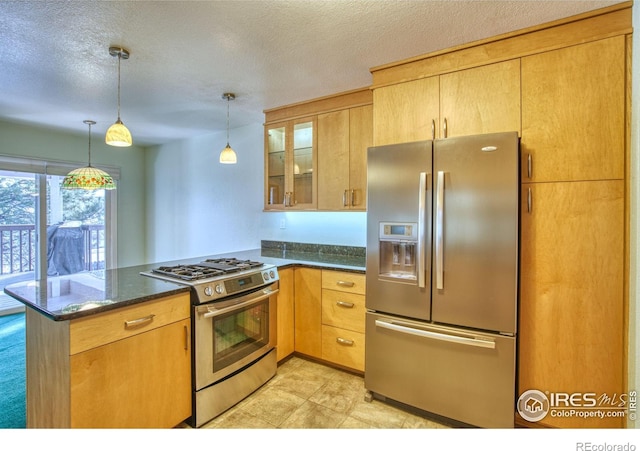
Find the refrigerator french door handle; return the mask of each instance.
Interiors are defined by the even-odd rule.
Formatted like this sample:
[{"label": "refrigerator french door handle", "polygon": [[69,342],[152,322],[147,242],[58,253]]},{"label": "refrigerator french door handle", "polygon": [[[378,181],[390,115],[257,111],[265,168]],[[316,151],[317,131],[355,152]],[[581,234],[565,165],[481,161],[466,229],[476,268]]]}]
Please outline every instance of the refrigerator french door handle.
[{"label": "refrigerator french door handle", "polygon": [[425,230],[426,198],[427,172],[421,172],[419,179],[419,194],[418,239],[418,284],[419,288],[423,288],[426,286],[425,263],[426,256],[425,241]]},{"label": "refrigerator french door handle", "polygon": [[455,343],[465,345],[485,348],[494,349],[496,345],[494,341],[475,337],[466,337],[437,332],[423,330],[405,326],[395,323],[379,320],[375,320],[376,326],[387,329],[420,337]]},{"label": "refrigerator french door handle", "polygon": [[437,176],[436,208],[435,240],[436,289],[440,290],[444,288],[443,279],[443,229],[444,199],[444,171],[438,171]]}]

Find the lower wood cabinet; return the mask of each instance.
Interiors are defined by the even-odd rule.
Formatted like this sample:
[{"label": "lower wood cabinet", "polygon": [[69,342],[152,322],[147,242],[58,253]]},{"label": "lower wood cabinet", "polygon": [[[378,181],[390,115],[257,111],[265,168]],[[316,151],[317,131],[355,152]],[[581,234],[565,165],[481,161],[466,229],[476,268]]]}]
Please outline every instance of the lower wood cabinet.
[{"label": "lower wood cabinet", "polygon": [[364,371],[365,275],[356,273],[334,270],[323,270],[307,268],[295,268],[295,350],[300,353],[358,371]]},{"label": "lower wood cabinet", "polygon": [[286,268],[278,271],[279,275],[279,290],[277,298],[277,348],[276,353],[278,362],[295,352],[295,316],[294,293],[294,268]]},{"label": "lower wood cabinet", "polygon": [[189,292],[74,320],[56,322],[30,309],[26,309],[27,385],[27,428],[171,428],[191,416],[191,372],[190,305]]},{"label": "lower wood cabinet", "polygon": [[[519,394],[532,389],[550,393],[593,393],[617,399],[625,392],[624,381],[625,356],[624,341],[625,328],[624,285],[624,180],[598,181],[522,184],[520,321],[519,328]],[[549,427],[578,428],[623,427],[623,418],[597,418],[563,417],[548,415],[536,424]]]}]

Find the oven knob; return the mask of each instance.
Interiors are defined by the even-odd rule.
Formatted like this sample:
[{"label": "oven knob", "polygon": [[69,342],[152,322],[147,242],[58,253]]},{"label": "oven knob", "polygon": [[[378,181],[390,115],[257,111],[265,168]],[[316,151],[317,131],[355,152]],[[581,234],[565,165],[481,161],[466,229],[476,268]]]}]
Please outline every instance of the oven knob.
[{"label": "oven knob", "polygon": [[263,278],[266,282],[267,281],[269,280],[269,276],[267,272],[264,272],[263,274]]},{"label": "oven knob", "polygon": [[275,278],[275,274],[274,271],[270,271],[270,274],[271,278]]},{"label": "oven knob", "polygon": [[216,293],[218,294],[222,294],[224,293],[224,289],[222,284],[216,284],[215,289]]},{"label": "oven knob", "polygon": [[206,296],[212,296],[213,292],[213,291],[211,287],[212,286],[208,286],[204,288],[204,292]]}]

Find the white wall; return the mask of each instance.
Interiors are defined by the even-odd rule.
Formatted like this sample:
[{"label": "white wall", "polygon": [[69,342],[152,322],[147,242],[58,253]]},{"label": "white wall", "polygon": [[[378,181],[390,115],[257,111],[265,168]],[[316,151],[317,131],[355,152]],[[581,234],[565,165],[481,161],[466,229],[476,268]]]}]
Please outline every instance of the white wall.
[{"label": "white wall", "polygon": [[239,158],[236,165],[225,165],[218,163],[219,154],[226,144],[226,132],[200,136],[187,140],[170,143],[148,149],[146,160],[147,174],[147,259],[149,263],[210,255],[259,247],[259,229],[262,206],[263,174],[263,128],[261,123],[235,129],[230,132],[230,143]]}]

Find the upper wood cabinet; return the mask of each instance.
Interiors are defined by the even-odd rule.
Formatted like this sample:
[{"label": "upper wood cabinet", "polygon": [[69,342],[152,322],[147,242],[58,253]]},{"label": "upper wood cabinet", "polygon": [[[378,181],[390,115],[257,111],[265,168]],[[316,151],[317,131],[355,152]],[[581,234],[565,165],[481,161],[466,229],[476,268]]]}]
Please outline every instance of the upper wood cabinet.
[{"label": "upper wood cabinet", "polygon": [[318,115],[318,209],[331,211],[354,210],[366,210],[366,182],[367,148],[372,145],[372,105],[357,107]]},{"label": "upper wood cabinet", "polygon": [[314,116],[269,125],[265,130],[265,209],[315,209],[317,200],[317,154],[316,117]]},{"label": "upper wood cabinet", "polygon": [[610,38],[543,53],[522,58],[522,180],[533,182],[620,179],[624,178],[624,150],[625,142],[625,78],[626,74],[625,35]]},{"label": "upper wood cabinet", "polygon": [[265,111],[265,189],[264,200],[265,210],[283,210],[287,209],[340,211],[349,210],[366,210],[366,150],[372,143],[372,92],[367,88]]},{"label": "upper wood cabinet", "polygon": [[440,119],[439,138],[445,138],[459,136],[513,131],[520,132],[520,60],[516,59],[470,69],[453,72],[440,76]]},{"label": "upper wood cabinet", "polygon": [[484,66],[377,88],[374,91],[374,145],[382,145],[467,135],[508,131],[520,131],[520,60],[511,60]]},{"label": "upper wood cabinet", "polygon": [[436,127],[439,122],[439,77],[430,77],[387,86],[375,89],[373,93],[373,124],[374,146],[433,139]]}]

